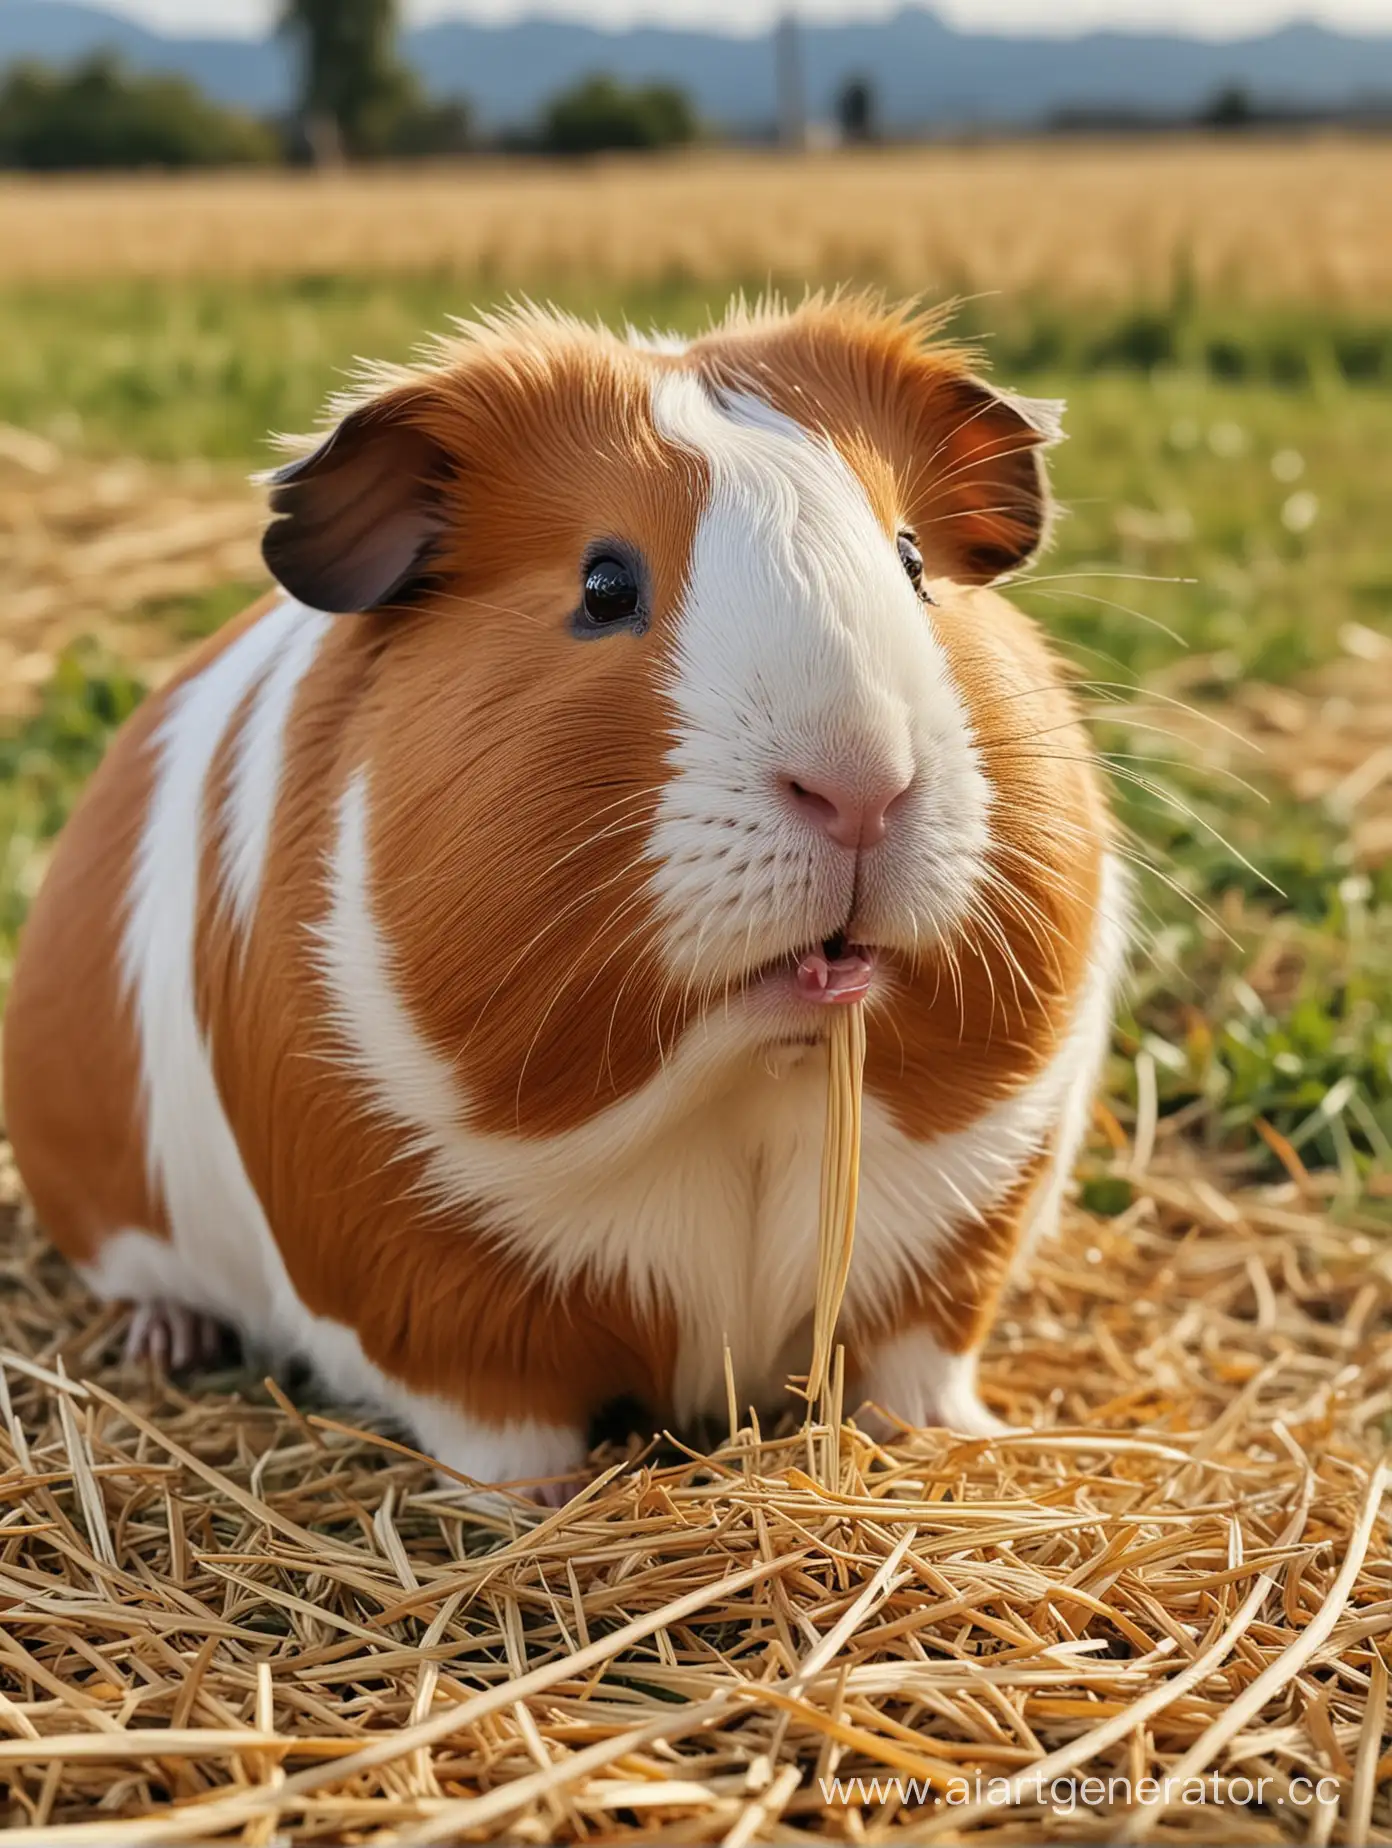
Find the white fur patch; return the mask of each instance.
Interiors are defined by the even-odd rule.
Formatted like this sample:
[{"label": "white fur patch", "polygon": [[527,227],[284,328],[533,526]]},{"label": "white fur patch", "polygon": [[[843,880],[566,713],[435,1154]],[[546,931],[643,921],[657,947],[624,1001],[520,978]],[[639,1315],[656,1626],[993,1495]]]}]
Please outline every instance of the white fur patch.
[{"label": "white fur patch", "polygon": [[451,1469],[482,1482],[521,1481],[563,1474],[575,1468],[586,1455],[586,1432],[530,1420],[514,1420],[502,1425],[488,1425],[446,1400],[416,1392],[386,1374],[364,1355],[356,1332],[346,1326],[301,1310],[296,1351],[310,1360],[329,1391],[345,1401],[363,1405],[379,1415],[385,1409],[409,1431],[420,1448]]},{"label": "white fur patch", "polygon": [[204,795],[208,773],[231,716],[285,641],[291,619],[286,605],[258,621],[173,696],[153,744],[158,770],[132,880],[122,951],[123,971],[134,1001],[143,1083],[149,1176],[167,1211],[180,1259],[204,1296],[192,1306],[265,1323],[271,1314],[273,1251],[268,1230],[224,1114],[196,1013],[194,954]]},{"label": "white fur patch", "polygon": [[[831,444],[751,396],[713,396],[692,374],[674,371],[653,384],[654,418],[662,435],[701,454],[710,473],[710,494],[696,531],[668,682],[678,726],[650,849],[653,890],[671,923],[667,953],[679,972],[714,983],[831,935],[854,920],[864,938],[911,954],[959,925],[971,903],[987,844],[990,792],[964,707],[929,615],[906,577],[894,537],[881,530],[858,478]],[[906,789],[887,840],[856,863],[791,812],[780,778],[820,787],[824,780]]]},{"label": "white fur patch", "polygon": [[587,1432],[581,1428],[550,1425],[531,1420],[513,1420],[502,1426],[488,1426],[445,1402],[407,1393],[398,1386],[393,1391],[399,1413],[406,1416],[426,1453],[451,1469],[483,1483],[522,1483],[570,1474],[583,1465],[587,1454]]},{"label": "white fur patch", "polygon": [[436,1054],[416,1028],[396,990],[389,950],[375,919],[370,885],[367,772],[361,769],[351,777],[338,804],[338,824],[329,872],[329,910],[316,932],[340,1044],[349,1049],[357,1075],[380,1113],[411,1131],[411,1147],[430,1151],[449,1141],[456,1129],[462,1100],[447,1060]]},{"label": "white fur patch", "polygon": [[334,619],[289,601],[261,620],[283,631],[275,656],[256,690],[236,743],[226,803],[226,828],[222,849],[222,870],[227,898],[239,928],[249,930],[259,897],[284,764],[285,735],[295,697]]},{"label": "white fur patch", "polygon": [[139,1304],[173,1302],[227,1320],[233,1319],[229,1308],[209,1278],[199,1276],[173,1241],[136,1228],[125,1228],[105,1236],[93,1262],[83,1267],[83,1276],[94,1293],[105,1301],[127,1301]]}]

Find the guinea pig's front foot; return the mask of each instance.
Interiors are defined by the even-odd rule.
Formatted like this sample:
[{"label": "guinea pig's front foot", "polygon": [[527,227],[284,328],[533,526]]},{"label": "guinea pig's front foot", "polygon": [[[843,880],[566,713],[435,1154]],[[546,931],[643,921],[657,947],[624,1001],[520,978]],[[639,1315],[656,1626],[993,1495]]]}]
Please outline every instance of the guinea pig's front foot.
[{"label": "guinea pig's front foot", "polygon": [[499,1488],[463,1486],[452,1471],[442,1469],[437,1472],[437,1481],[442,1489],[451,1491],[471,1511],[480,1514],[518,1516],[521,1511],[519,1504],[532,1504],[540,1516],[563,1509],[585,1486],[585,1476],[580,1471],[571,1477],[539,1483],[515,1481]]},{"label": "guinea pig's front foot", "polygon": [[[497,1425],[471,1416],[461,1408],[447,1408],[435,1402],[427,1408],[419,1405],[415,1422],[424,1448],[438,1461],[440,1486],[462,1493],[469,1504],[496,1510],[521,1498],[549,1510],[560,1508],[582,1489],[587,1479],[587,1435],[585,1429],[520,1419]],[[480,1487],[461,1485],[461,1476]]]},{"label": "guinea pig's front foot", "polygon": [[545,1510],[554,1511],[566,1506],[585,1486],[585,1475],[578,1471],[573,1475],[560,1479],[528,1486],[523,1492]]},{"label": "guinea pig's front foot", "polygon": [[977,1349],[955,1352],[945,1349],[925,1327],[915,1327],[891,1337],[874,1351],[864,1374],[861,1391],[867,1409],[857,1414],[857,1421],[868,1434],[881,1441],[893,1438],[903,1427],[942,1429],[964,1438],[981,1439],[1007,1435],[1013,1429],[984,1407],[976,1386]]},{"label": "guinea pig's front foot", "polygon": [[227,1333],[217,1320],[175,1301],[157,1300],[135,1304],[123,1347],[123,1362],[128,1365],[150,1365],[163,1373],[179,1373],[213,1365],[221,1357]]}]

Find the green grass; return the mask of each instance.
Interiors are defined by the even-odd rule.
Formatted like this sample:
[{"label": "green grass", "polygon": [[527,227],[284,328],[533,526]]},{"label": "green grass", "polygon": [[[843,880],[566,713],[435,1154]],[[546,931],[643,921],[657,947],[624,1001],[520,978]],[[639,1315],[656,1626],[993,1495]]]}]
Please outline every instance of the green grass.
[{"label": "green grass", "polygon": [[[1105,698],[1113,688],[1183,685],[1184,697],[1218,701],[1243,679],[1292,680],[1336,651],[1346,623],[1392,629],[1392,525],[1386,517],[1386,456],[1392,441],[1392,322],[1358,324],[1308,311],[1244,315],[1188,301],[1181,288],[1172,302],[1105,317],[977,301],[964,313],[964,332],[985,342],[1001,382],[1069,400],[1068,439],[1053,459],[1062,515],[1049,558],[1016,593]],[[1257,1117],[1297,1141],[1305,1161],[1339,1167],[1351,1192],[1370,1169],[1392,1165],[1392,874],[1356,875],[1341,823],[1273,786],[1263,801],[1212,773],[1155,762],[1178,754],[1163,735],[1113,723],[1102,740],[1118,757],[1118,801],[1143,858],[1159,871],[1142,879],[1152,947],[1141,960],[1132,1010],[1119,1026],[1114,1089],[1126,1094],[1140,1047],[1150,1051],[1165,1108],[1200,1104],[1204,1133],[1269,1165]],[[264,464],[266,431],[306,428],[355,355],[401,359],[428,329],[504,293],[494,282],[400,278],[14,292],[0,297],[0,417],[94,454],[135,453],[166,462],[198,456],[241,472]],[[137,690],[119,665],[85,652],[64,662],[40,714],[0,747],[0,977],[43,847]],[[623,299],[567,286],[562,304],[579,312],[694,329],[720,299],[680,277]],[[156,612],[179,640],[207,632],[243,601],[247,586],[234,587]],[[1249,979],[1257,953],[1279,981]]]},{"label": "green grass", "polygon": [[61,828],[83,783],[96,767],[114,730],[134,709],[144,690],[136,677],[92,647],[77,645],[64,656],[44,692],[41,711],[14,731],[0,733],[0,995],[7,982],[14,942],[37,883],[43,849]]}]

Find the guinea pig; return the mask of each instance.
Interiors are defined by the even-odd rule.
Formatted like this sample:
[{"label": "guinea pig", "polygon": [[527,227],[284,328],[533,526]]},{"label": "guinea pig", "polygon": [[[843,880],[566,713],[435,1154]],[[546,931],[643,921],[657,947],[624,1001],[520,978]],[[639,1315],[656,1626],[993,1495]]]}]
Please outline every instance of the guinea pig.
[{"label": "guinea pig", "polygon": [[41,1222],[101,1297],[135,1304],[132,1345],[183,1358],[205,1317],[310,1363],[332,1392],[375,1405],[449,1468],[483,1484],[573,1475],[597,1410],[625,1397],[680,1425],[726,1409],[726,1347],[741,1403],[775,1407],[810,1348],[829,1025],[840,1005],[864,1005],[868,1039],[858,1234],[843,1315],[849,1403],[977,1437],[1000,1429],[977,1395],[976,1361],[1014,1258],[1053,1224],[1089,1115],[1123,955],[1127,902],[1102,776],[1059,665],[1030,621],[987,586],[1034,556],[1050,524],[1044,461],[1059,409],[992,390],[929,317],[840,296],[735,311],[693,342],[615,334],[529,307],[469,325],[410,368],[373,371],[316,445],[272,474],[264,556],[278,588],[220,632],[126,724],[64,832],[23,937],[4,1040],[9,1135]]}]

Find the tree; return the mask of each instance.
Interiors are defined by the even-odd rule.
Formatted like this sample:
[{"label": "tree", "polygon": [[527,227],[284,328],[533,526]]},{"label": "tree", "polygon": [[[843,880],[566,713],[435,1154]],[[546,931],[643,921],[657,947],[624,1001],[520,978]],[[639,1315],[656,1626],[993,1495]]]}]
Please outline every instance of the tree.
[{"label": "tree", "polygon": [[856,75],[848,78],[841,87],[836,100],[836,114],[844,142],[866,144],[878,139],[878,102],[873,84],[868,77]]},{"label": "tree", "polygon": [[541,151],[566,155],[581,155],[613,150],[650,150],[688,143],[696,138],[699,125],[694,108],[683,90],[671,85],[625,86],[609,75],[593,75],[555,97],[545,109],[536,142]]},{"label": "tree", "polygon": [[1250,126],[1255,121],[1257,113],[1251,97],[1247,90],[1239,84],[1231,84],[1218,91],[1205,107],[1199,118],[1203,125],[1225,130],[1243,129]]},{"label": "tree", "polygon": [[177,168],[276,159],[277,138],[260,123],[208,100],[195,86],[178,76],[133,74],[109,54],[97,54],[62,72],[38,64],[14,65],[0,84],[0,165],[40,170],[147,167]]},{"label": "tree", "polygon": [[300,112],[313,157],[320,162],[379,152],[390,142],[392,127],[405,109],[419,100],[414,80],[396,59],[397,0],[282,0],[281,29],[299,44],[301,61]]},{"label": "tree", "polygon": [[464,97],[435,101],[423,96],[411,80],[412,95],[405,99],[391,122],[385,143],[377,151],[394,158],[425,158],[453,155],[468,151],[474,144],[474,123],[472,110]]}]

